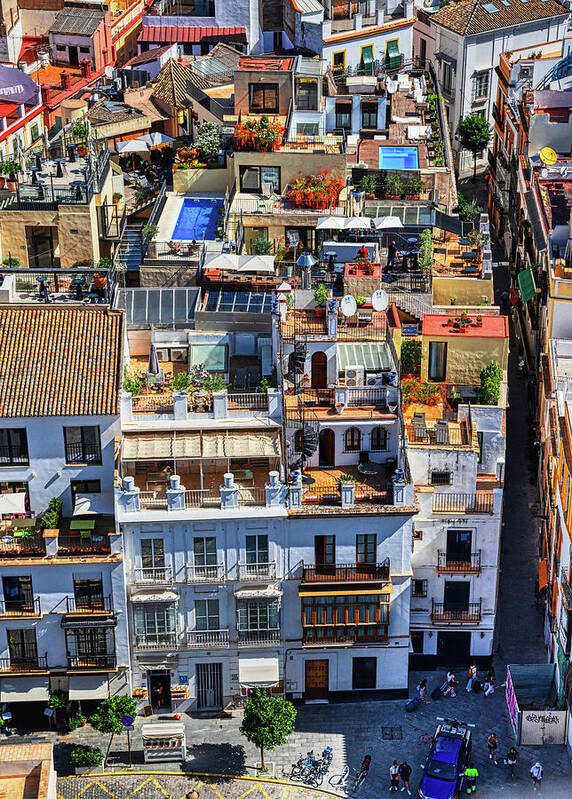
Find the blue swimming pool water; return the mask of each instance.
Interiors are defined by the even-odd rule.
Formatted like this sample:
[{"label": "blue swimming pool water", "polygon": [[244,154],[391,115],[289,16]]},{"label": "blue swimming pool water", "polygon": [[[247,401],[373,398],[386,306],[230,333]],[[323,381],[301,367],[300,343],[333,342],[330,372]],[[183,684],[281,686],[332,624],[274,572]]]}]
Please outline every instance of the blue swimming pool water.
[{"label": "blue swimming pool water", "polygon": [[179,214],[171,239],[175,241],[210,240],[215,240],[215,232],[219,211],[223,206],[223,201],[218,199],[198,198],[185,198],[181,207]]},{"label": "blue swimming pool water", "polygon": [[379,150],[379,168],[384,170],[391,169],[401,170],[414,169],[419,169],[419,164],[418,151],[417,147],[413,147],[405,146],[401,147],[395,146],[382,146]]}]

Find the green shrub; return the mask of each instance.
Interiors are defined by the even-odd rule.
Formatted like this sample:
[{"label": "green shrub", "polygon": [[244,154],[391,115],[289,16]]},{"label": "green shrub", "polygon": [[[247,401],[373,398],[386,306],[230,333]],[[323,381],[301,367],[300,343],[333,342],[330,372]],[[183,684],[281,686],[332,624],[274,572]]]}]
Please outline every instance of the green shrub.
[{"label": "green shrub", "polygon": [[252,247],[255,255],[259,255],[259,256],[272,254],[273,248],[273,243],[265,238],[258,238],[253,241]]},{"label": "green shrub", "polygon": [[205,122],[197,128],[196,142],[195,142],[201,162],[202,161],[207,163],[217,158],[221,147],[221,138],[219,129],[217,124],[210,122]]},{"label": "green shrub", "polygon": [[102,764],[104,757],[102,750],[98,748],[78,745],[74,747],[71,753],[71,760],[74,765],[78,767],[96,767]]},{"label": "green shrub", "polygon": [[173,391],[190,391],[193,387],[193,381],[191,377],[192,376],[185,372],[180,372],[172,378],[169,384],[169,388]]},{"label": "green shrub", "polygon": [[319,283],[316,288],[314,292],[314,299],[316,307],[325,307],[328,297],[327,289],[324,283]]},{"label": "green shrub", "polygon": [[482,404],[491,405],[497,405],[499,400],[500,392],[500,386],[502,381],[503,375],[501,367],[496,362],[492,362],[481,370],[480,377],[480,382],[479,399]]},{"label": "green shrub", "polygon": [[68,703],[68,698],[66,694],[62,691],[57,690],[50,693],[48,703],[48,707],[54,709],[62,709],[67,707]]},{"label": "green shrub", "polygon": [[7,266],[11,268],[19,268],[21,265],[20,259],[16,257],[12,256],[11,256],[7,258],[6,258],[2,261],[3,265]]},{"label": "green shrub", "polygon": [[73,136],[77,139],[86,139],[88,134],[88,129],[86,124],[82,122],[78,122],[74,124],[72,130]]},{"label": "green shrub", "polygon": [[141,376],[137,373],[130,375],[128,373],[127,365],[124,370],[123,390],[132,394],[133,396],[137,396],[141,394],[143,389],[143,381]]},{"label": "green shrub", "polygon": [[72,715],[68,718],[68,728],[70,732],[75,730],[82,726],[86,723],[86,718],[81,712],[76,714]]},{"label": "green shrub", "polygon": [[405,374],[420,374],[421,352],[421,342],[416,340],[408,339],[402,340],[401,349],[401,362],[402,372]]},{"label": "green shrub", "polygon": [[357,296],[355,297],[357,305],[360,306],[364,305],[367,301],[367,298],[363,296]]},{"label": "green shrub", "polygon": [[209,375],[203,382],[201,388],[207,391],[215,392],[216,391],[221,391],[227,388],[227,384],[224,379],[221,375]]},{"label": "green shrub", "polygon": [[141,232],[146,241],[150,241],[157,237],[158,231],[158,226],[155,224],[147,224],[142,228]]},{"label": "green shrub", "polygon": [[62,517],[63,500],[59,497],[54,497],[49,501],[48,510],[43,515],[40,522],[41,529],[59,529]]}]

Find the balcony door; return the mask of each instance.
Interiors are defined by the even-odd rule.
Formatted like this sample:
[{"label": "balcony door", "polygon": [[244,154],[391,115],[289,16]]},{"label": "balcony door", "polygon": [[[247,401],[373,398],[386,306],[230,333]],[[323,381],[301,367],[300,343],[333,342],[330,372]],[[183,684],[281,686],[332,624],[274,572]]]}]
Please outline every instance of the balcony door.
[{"label": "balcony door", "polygon": [[134,614],[136,645],[143,647],[158,648],[168,648],[176,645],[176,605],[164,604],[166,605],[150,605],[135,608]]},{"label": "balcony door", "polygon": [[245,541],[246,567],[247,573],[250,575],[264,576],[268,574],[269,552],[268,535],[247,535]]},{"label": "balcony door", "polygon": [[324,352],[319,351],[312,354],[311,365],[311,387],[315,389],[323,389],[327,387],[327,358]]},{"label": "balcony door", "polygon": [[104,610],[103,588],[101,579],[83,579],[81,580],[74,580],[74,593],[76,609],[81,610]]},{"label": "balcony door", "polygon": [[33,665],[37,664],[38,659],[36,639],[36,633],[32,627],[27,629],[11,629],[7,630],[8,646],[10,658],[10,664],[15,666],[19,665]]},{"label": "balcony door", "polygon": [[194,569],[197,578],[217,578],[217,545],[215,536],[209,536],[207,537],[195,537],[193,541]]},{"label": "balcony door", "polygon": [[472,535],[472,531],[464,529],[449,529],[447,532],[447,543],[446,558],[447,564],[456,563],[471,563]]},{"label": "balcony door", "polygon": [[439,382],[443,382],[446,378],[447,352],[447,342],[430,342],[429,347],[428,377],[430,381]]},{"label": "balcony door", "polygon": [[321,429],[319,436],[319,467],[335,467],[335,435],[332,429]]},{"label": "balcony door", "polygon": [[336,557],[335,550],[335,536],[331,535],[320,535],[314,537],[315,561],[316,572],[323,574],[335,573],[335,568]]},{"label": "balcony door", "polygon": [[469,611],[470,582],[452,581],[446,581],[444,588],[444,611]]},{"label": "balcony door", "polygon": [[33,612],[34,608],[32,584],[32,578],[29,576],[22,577],[16,576],[2,576],[3,594],[6,614],[17,613]]},{"label": "balcony door", "polygon": [[329,677],[329,661],[327,660],[307,660],[305,664],[305,699],[328,699]]},{"label": "balcony door", "polygon": [[143,579],[163,579],[165,575],[165,563],[164,542],[162,538],[155,538],[151,539],[141,539],[141,560],[143,571]]}]

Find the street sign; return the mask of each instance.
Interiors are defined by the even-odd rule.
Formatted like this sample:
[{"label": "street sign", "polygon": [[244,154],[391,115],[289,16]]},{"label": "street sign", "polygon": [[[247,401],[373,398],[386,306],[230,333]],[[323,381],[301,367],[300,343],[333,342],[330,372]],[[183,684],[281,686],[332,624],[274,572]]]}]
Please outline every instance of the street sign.
[{"label": "street sign", "polygon": [[128,732],[133,732],[134,730],[134,726],[130,725],[129,726],[125,726],[125,730]]},{"label": "street sign", "polygon": [[121,719],[122,724],[126,727],[131,727],[133,724],[134,719],[130,716],[126,716]]}]

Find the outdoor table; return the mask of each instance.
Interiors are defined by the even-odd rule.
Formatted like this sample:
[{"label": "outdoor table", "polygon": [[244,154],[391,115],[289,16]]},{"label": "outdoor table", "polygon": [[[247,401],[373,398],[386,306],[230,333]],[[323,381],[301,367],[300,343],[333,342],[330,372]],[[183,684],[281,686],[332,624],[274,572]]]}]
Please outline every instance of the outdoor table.
[{"label": "outdoor table", "polygon": [[70,522],[69,529],[72,530],[94,530],[96,525],[95,519],[74,519]]},{"label": "outdoor table", "polygon": [[55,160],[56,168],[56,177],[61,178],[63,178],[63,172],[62,163],[66,160],[62,158],[57,158],[53,160]]}]

